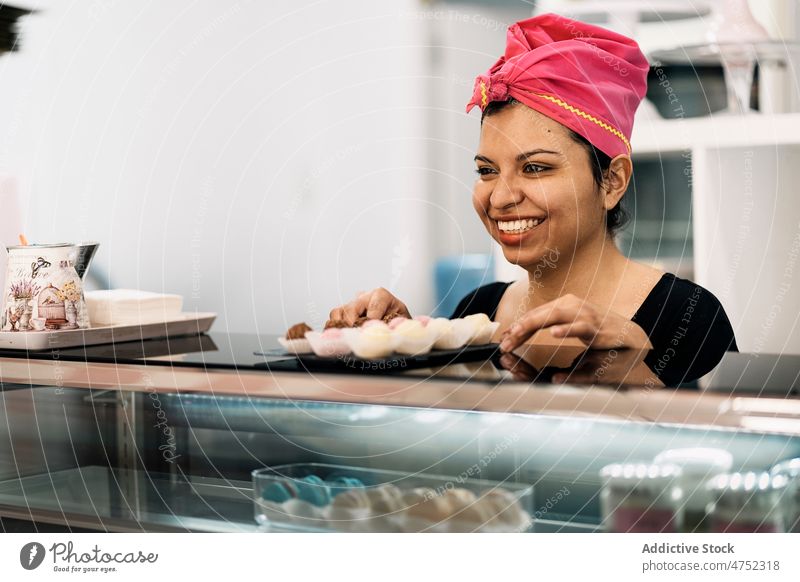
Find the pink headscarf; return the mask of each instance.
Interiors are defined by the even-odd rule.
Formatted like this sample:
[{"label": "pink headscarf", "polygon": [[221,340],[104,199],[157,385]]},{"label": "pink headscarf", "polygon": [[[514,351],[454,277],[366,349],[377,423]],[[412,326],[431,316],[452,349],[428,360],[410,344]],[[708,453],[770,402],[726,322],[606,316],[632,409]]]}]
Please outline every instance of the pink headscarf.
[{"label": "pink headscarf", "polygon": [[630,153],[630,139],[635,112],[646,92],[649,64],[634,40],[608,30],[553,14],[545,14],[513,24],[508,30],[506,51],[487,73],[477,77],[472,98],[467,106],[467,113],[476,105],[483,110],[491,101],[505,101],[512,97],[533,109],[555,120],[584,137],[597,148],[611,157]]}]

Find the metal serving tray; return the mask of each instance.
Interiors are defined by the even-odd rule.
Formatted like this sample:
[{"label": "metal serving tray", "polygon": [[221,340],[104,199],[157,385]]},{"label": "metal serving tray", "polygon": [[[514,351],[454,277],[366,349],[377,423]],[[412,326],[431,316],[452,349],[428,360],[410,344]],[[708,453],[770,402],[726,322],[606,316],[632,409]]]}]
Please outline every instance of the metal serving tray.
[{"label": "metal serving tray", "polygon": [[0,349],[12,350],[39,351],[75,347],[117,343],[132,341],[203,333],[209,330],[216,317],[216,313],[183,313],[168,321],[142,324],[132,324],[97,327],[86,329],[43,331],[0,331]]}]

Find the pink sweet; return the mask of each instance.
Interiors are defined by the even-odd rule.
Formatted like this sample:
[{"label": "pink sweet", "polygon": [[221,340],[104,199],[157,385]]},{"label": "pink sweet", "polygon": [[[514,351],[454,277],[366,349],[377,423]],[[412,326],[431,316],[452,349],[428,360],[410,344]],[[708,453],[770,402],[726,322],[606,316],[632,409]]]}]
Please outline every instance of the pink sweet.
[{"label": "pink sweet", "polygon": [[408,318],[401,316],[400,316],[393,318],[388,324],[389,328],[392,330],[396,329],[398,326],[409,320]]},{"label": "pink sweet", "polygon": [[421,322],[423,326],[427,326],[429,322],[433,319],[429,316],[425,315],[414,316],[414,320]]},{"label": "pink sweet", "polygon": [[342,339],[342,330],[338,328],[330,328],[323,331],[320,337],[324,339]]},{"label": "pink sweet", "polygon": [[363,329],[367,329],[373,327],[389,327],[383,321],[379,320],[368,320],[360,327]]}]

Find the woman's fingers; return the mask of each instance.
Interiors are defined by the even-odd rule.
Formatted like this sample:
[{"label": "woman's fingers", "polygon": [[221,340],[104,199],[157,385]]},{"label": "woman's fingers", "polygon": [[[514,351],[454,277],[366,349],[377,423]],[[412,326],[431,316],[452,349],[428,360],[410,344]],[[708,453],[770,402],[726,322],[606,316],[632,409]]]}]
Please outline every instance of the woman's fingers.
[{"label": "woman's fingers", "polygon": [[522,381],[531,381],[535,379],[538,373],[533,367],[521,358],[513,354],[504,354],[500,359],[500,365],[511,373],[515,380]]},{"label": "woman's fingers", "polygon": [[354,301],[349,303],[344,306],[344,310],[343,319],[348,325],[352,325],[360,317],[361,317],[366,308],[366,300],[359,297]]},{"label": "woman's fingers", "polygon": [[338,322],[343,322],[351,326],[355,321],[366,309],[369,294],[360,294],[355,300],[332,309],[329,315],[329,321]]},{"label": "woman's fingers", "polygon": [[385,289],[379,288],[372,291],[360,293],[355,300],[333,309],[330,313],[329,320],[334,321],[343,321],[349,326],[354,325],[357,320],[365,316],[371,319],[382,319],[387,313],[396,313],[410,318],[409,313],[405,305]]},{"label": "woman's fingers", "polygon": [[574,337],[580,339],[586,343],[591,344],[597,336],[599,330],[594,324],[587,321],[579,321],[569,324],[564,324],[555,326],[551,328],[551,333],[556,337]]},{"label": "woman's fingers", "polygon": [[382,319],[389,310],[395,298],[389,292],[382,288],[377,288],[371,295],[366,310],[366,316],[370,319]]},{"label": "woman's fingers", "polygon": [[551,379],[551,383],[556,384],[572,383],[577,384],[588,384],[593,383],[595,378],[593,374],[575,371],[569,372],[557,372],[552,375]]},{"label": "woman's fingers", "polygon": [[563,302],[557,300],[532,310],[523,315],[518,322],[511,327],[507,335],[500,344],[501,351],[508,352],[512,351],[530,338],[533,334],[542,329],[556,325],[574,322],[580,311],[580,306],[569,302]]},{"label": "woman's fingers", "polygon": [[381,319],[388,315],[405,317],[410,318],[411,316],[406,305],[384,288],[375,289],[368,306],[366,315],[370,319]]},{"label": "woman's fingers", "polygon": [[402,316],[410,319],[411,315],[408,309],[405,304],[394,298],[389,308],[386,313],[392,315],[392,317]]}]

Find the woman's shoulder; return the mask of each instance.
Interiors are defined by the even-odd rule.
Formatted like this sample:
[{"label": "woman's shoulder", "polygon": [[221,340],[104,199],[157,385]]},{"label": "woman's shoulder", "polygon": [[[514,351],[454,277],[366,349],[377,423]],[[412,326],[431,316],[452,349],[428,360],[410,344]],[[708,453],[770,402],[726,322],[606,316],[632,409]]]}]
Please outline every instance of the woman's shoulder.
[{"label": "woman's shoulder", "polygon": [[459,318],[478,313],[485,313],[493,320],[496,315],[497,309],[502,298],[511,283],[507,282],[494,282],[479,287],[468,293],[460,302],[451,316],[452,319]]},{"label": "woman's shoulder", "polygon": [[649,335],[654,348],[650,356],[655,371],[669,385],[696,379],[715,367],[726,351],[738,351],[733,328],[721,302],[712,292],[693,282],[666,272],[654,287],[632,319]]},{"label": "woman's shoulder", "polygon": [[676,309],[687,308],[691,314],[698,310],[725,313],[721,303],[713,293],[696,283],[667,272],[663,273],[642,304],[634,317],[637,322],[654,318],[659,318],[668,313],[674,314]]}]

